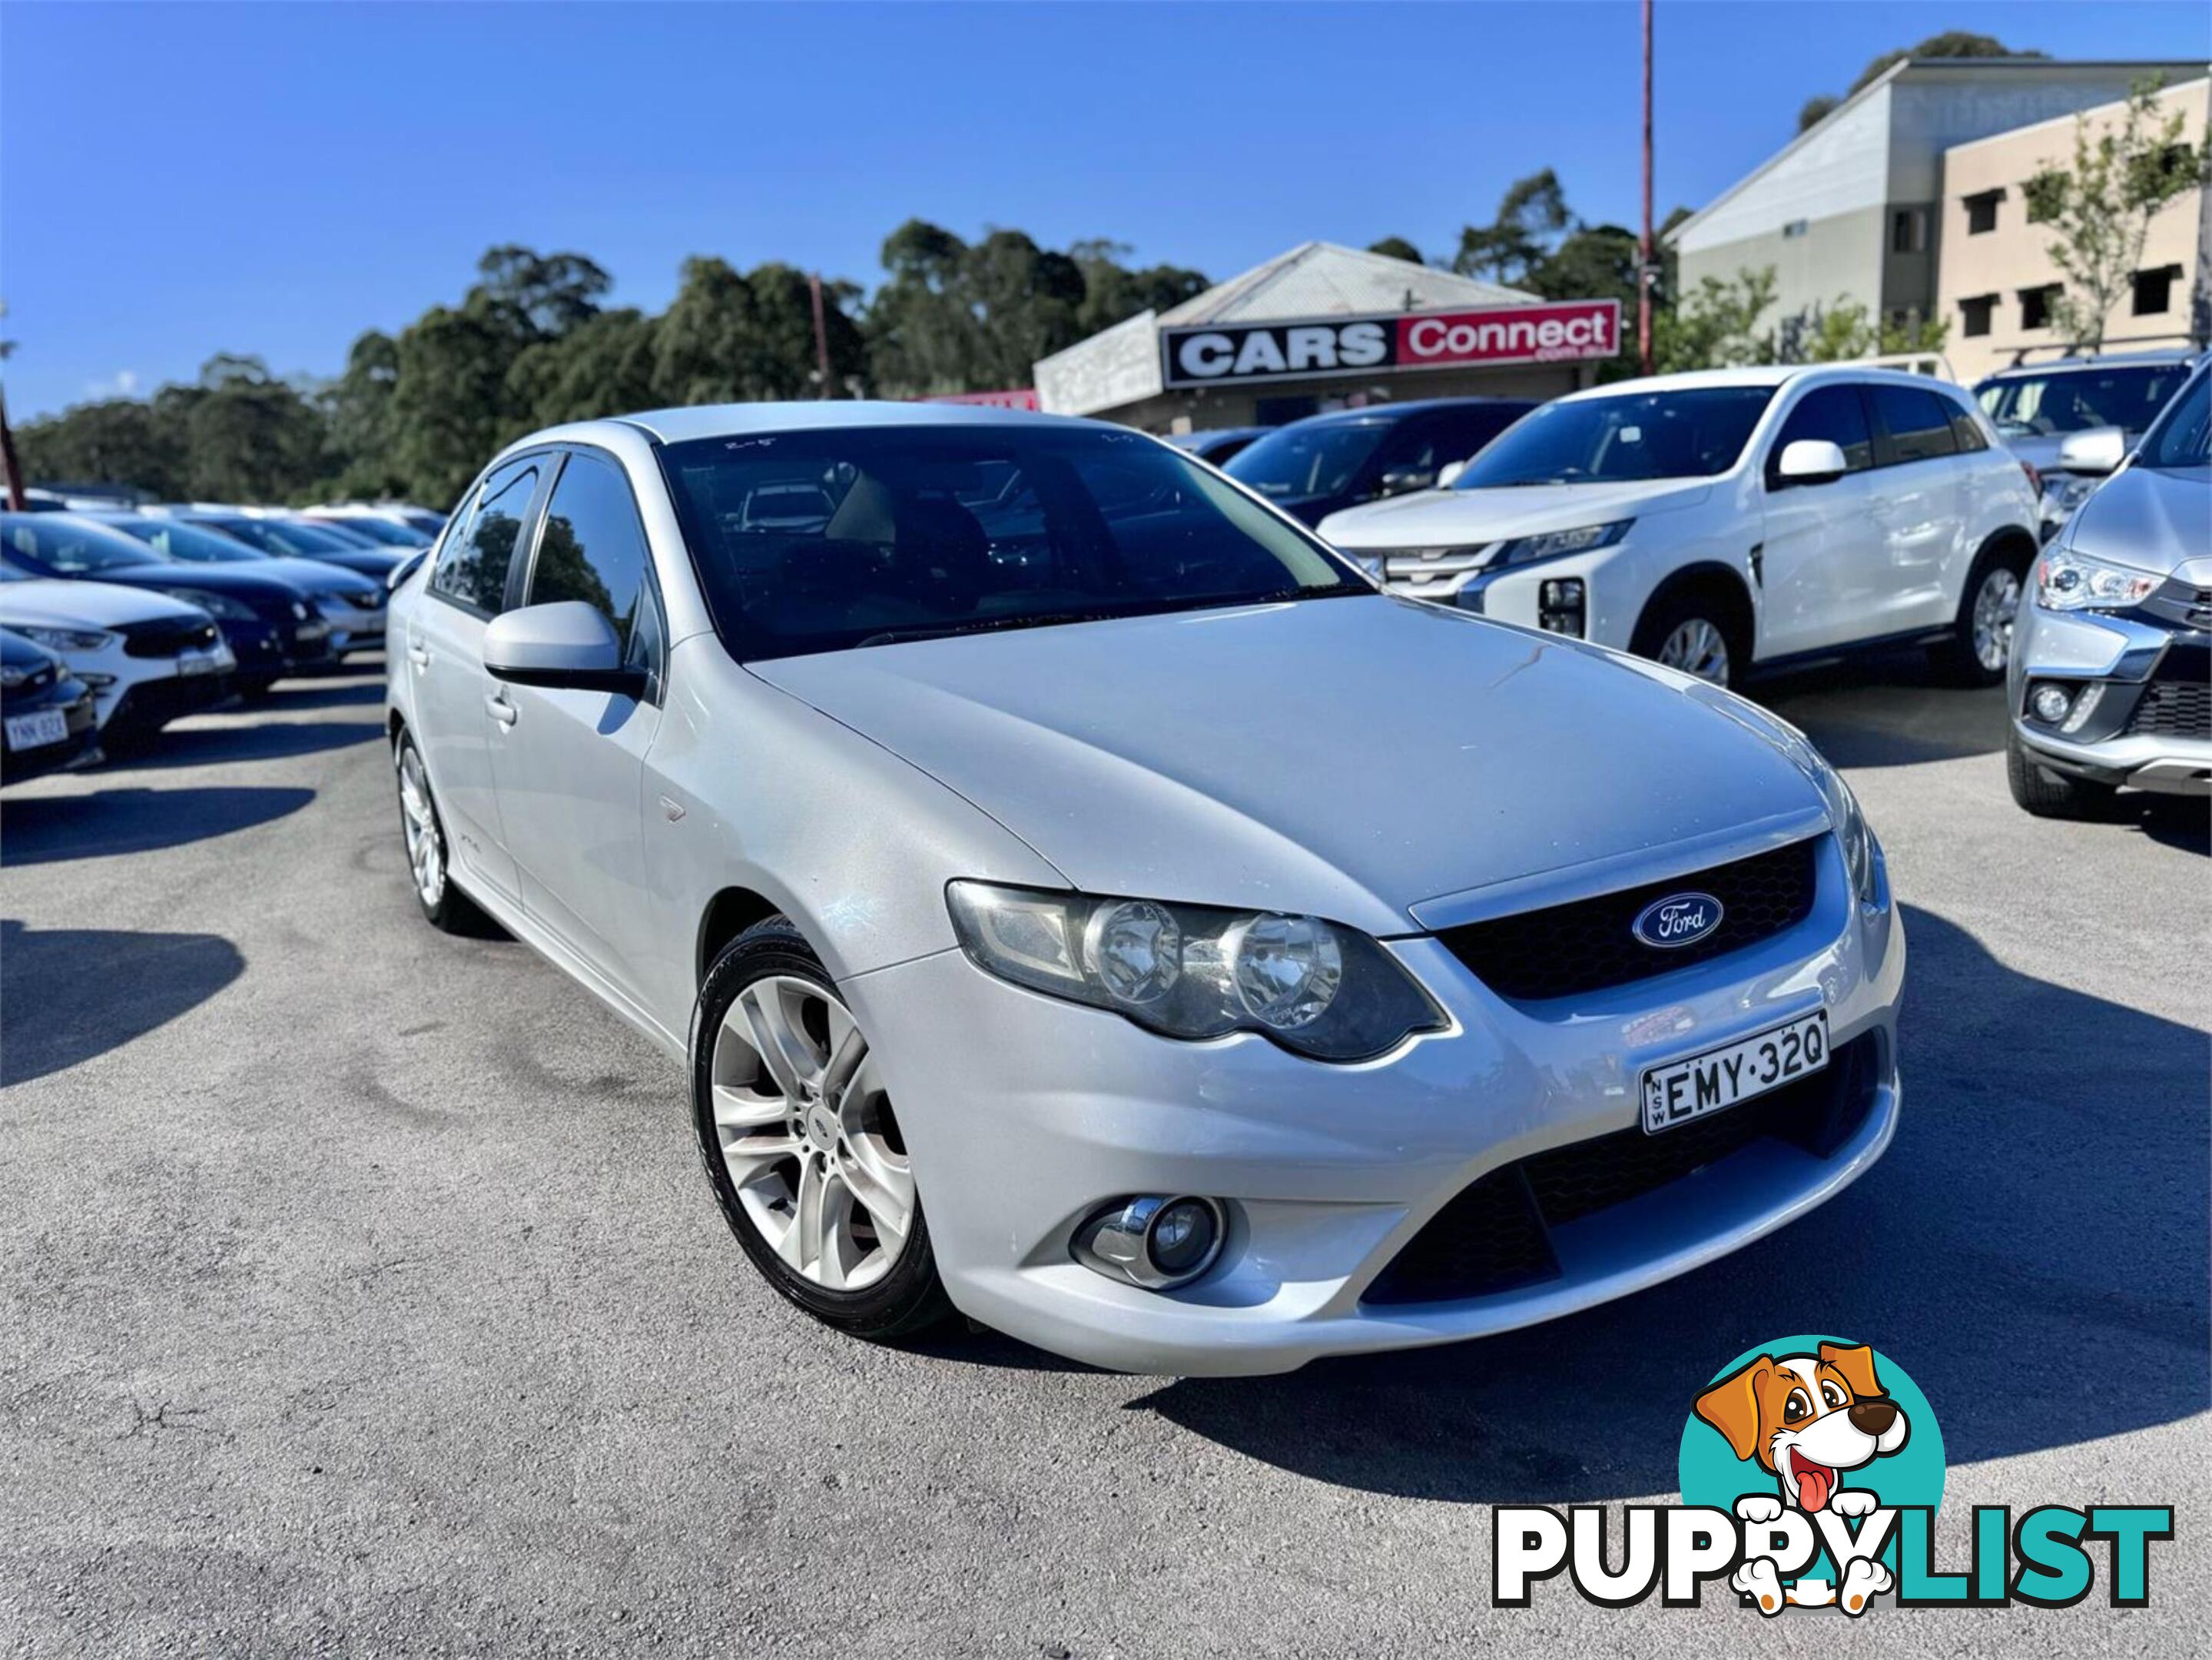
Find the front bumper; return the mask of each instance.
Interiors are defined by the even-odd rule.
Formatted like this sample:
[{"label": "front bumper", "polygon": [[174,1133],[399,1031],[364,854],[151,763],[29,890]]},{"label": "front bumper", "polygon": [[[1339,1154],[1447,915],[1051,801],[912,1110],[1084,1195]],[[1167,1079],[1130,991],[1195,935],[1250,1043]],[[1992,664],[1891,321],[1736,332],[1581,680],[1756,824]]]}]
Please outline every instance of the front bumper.
[{"label": "front bumper", "polygon": [[[874,1046],[906,1136],[948,1294],[971,1317],[1050,1350],[1114,1369],[1185,1376],[1288,1371],[1319,1356],[1437,1344],[1536,1323],[1642,1288],[1737,1249],[1832,1197],[1880,1157],[1897,1122],[1894,1025],[1905,952],[1886,884],[1874,909],[1851,900],[1833,838],[1822,838],[1818,902],[1799,926],[1741,951],[1626,986],[1543,1003],[1511,1003],[1492,994],[1434,937],[1389,942],[1450,1016],[1450,1030],[1415,1038],[1380,1061],[1343,1067],[1303,1061],[1250,1034],[1198,1044],[1161,1039],[1111,1014],[1041,996],[988,976],[956,949],[851,978],[842,987]],[[1867,1035],[1877,1061],[1863,1114],[1825,1157],[1762,1136],[1684,1177],[1552,1231],[1557,1273],[1512,1289],[1437,1302],[1381,1301],[1367,1293],[1430,1219],[1486,1175],[1531,1156],[1636,1127],[1642,1068],[1710,1049],[1825,1006],[1834,1050]],[[1072,1259],[1073,1232],[1099,1206],[1132,1195],[1188,1193],[1223,1201],[1229,1231],[1218,1261],[1194,1284],[1162,1294],[1110,1280]]]},{"label": "front bumper", "polygon": [[[2212,730],[2203,724],[2202,713],[2212,694],[2212,636],[2136,615],[2051,611],[2029,596],[2020,609],[2008,681],[2009,714],[2016,737],[2042,765],[2089,781],[2187,796],[2212,794]],[[2057,683],[2072,692],[2080,717],[2051,724],[2034,718],[2028,708],[2033,689],[2045,682]],[[2191,718],[2174,718],[2185,706]],[[2093,688],[2095,702],[2083,708]]]}]

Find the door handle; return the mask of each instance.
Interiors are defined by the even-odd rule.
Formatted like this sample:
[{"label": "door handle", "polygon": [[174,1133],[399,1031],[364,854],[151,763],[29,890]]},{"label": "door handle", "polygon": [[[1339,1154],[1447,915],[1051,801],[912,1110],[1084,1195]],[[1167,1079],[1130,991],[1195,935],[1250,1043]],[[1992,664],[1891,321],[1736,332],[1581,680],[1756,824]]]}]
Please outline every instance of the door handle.
[{"label": "door handle", "polygon": [[511,727],[516,721],[518,712],[505,698],[503,693],[495,692],[485,696],[485,705],[492,718],[504,727]]},{"label": "door handle", "polygon": [[420,645],[410,642],[406,648],[406,653],[410,661],[418,668],[427,668],[430,661],[430,654],[427,649]]}]

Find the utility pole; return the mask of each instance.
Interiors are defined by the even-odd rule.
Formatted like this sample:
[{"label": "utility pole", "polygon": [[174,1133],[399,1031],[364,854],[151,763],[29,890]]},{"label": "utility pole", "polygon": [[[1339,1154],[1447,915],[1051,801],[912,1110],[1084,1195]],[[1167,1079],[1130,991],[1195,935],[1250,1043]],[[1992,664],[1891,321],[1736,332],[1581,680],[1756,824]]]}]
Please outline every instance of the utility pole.
[{"label": "utility pole", "polygon": [[1649,376],[1655,372],[1652,290],[1657,277],[1653,229],[1653,0],[1642,0],[1643,79],[1642,176],[1642,226],[1639,251],[1638,317],[1640,374]]},{"label": "utility pole", "polygon": [[821,280],[818,272],[809,273],[813,328],[817,350],[821,398],[827,399],[832,397],[830,355],[827,344],[824,305]]}]

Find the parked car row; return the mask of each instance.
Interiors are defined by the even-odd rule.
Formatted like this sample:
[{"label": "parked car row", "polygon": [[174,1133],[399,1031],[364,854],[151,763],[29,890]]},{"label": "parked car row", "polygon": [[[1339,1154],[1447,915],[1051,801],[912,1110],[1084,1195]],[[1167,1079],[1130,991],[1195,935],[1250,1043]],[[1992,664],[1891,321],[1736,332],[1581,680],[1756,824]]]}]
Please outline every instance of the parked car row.
[{"label": "parked car row", "polygon": [[[419,556],[428,539],[416,525],[331,508],[327,528],[300,514],[206,506],[0,513],[0,636],[4,636],[5,774],[9,781],[144,745],[171,721],[234,695],[262,696],[280,679],[383,645],[388,576]],[[370,521],[386,528],[371,536],[351,528]]]}]

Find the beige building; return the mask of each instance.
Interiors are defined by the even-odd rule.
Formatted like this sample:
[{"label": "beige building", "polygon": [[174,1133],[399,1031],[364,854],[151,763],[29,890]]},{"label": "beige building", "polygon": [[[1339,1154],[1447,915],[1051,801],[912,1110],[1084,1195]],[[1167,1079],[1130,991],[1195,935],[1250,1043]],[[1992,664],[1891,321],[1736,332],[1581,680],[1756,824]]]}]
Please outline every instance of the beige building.
[{"label": "beige building", "polygon": [[[2030,220],[2025,185],[2041,171],[2071,167],[2075,149],[2076,118],[2066,116],[1950,147],[1943,153],[1937,315],[1951,324],[1946,354],[1956,376],[1969,383],[1996,370],[2063,353],[2069,343],[2050,325],[2050,304],[2063,280],[2050,258],[2051,230]],[[2152,222],[2133,283],[2106,319],[2104,348],[2108,353],[2189,345],[2205,325],[2207,192],[2197,189],[2170,203]],[[2200,77],[2160,94],[2161,119],[2179,109],[2188,143],[2203,143],[2208,116],[2208,81]],[[2123,100],[2081,113],[2093,138],[2118,127],[2126,109]]]}]

